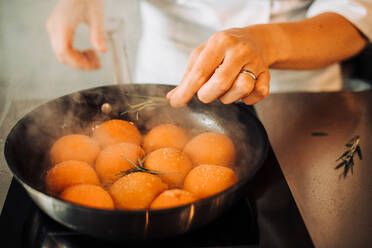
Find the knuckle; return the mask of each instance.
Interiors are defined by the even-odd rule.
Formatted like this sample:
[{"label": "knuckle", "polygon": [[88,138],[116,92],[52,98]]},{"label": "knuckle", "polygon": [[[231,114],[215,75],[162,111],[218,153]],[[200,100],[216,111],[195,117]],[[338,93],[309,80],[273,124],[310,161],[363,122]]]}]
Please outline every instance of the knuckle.
[{"label": "knuckle", "polygon": [[218,88],[219,87],[222,88],[225,86],[219,85],[220,84],[224,84],[230,81],[231,81],[231,74],[225,70],[217,69],[214,73],[213,77],[212,77],[214,82],[218,84]]},{"label": "knuckle", "polygon": [[228,80],[223,80],[216,84],[216,87],[219,92],[227,92],[225,91],[229,90],[230,86],[227,81]]},{"label": "knuckle", "polygon": [[268,68],[267,67],[266,75],[267,81],[270,81],[271,77],[271,75],[269,71],[268,72]]},{"label": "knuckle", "polygon": [[192,78],[196,80],[202,80],[206,78],[207,76],[205,70],[204,70],[200,68],[196,69],[195,69],[192,74]]},{"label": "knuckle", "polygon": [[257,95],[262,98],[266,98],[269,94],[269,88],[267,87],[258,87],[256,90]]},{"label": "knuckle", "polygon": [[252,49],[251,45],[248,44],[243,42],[239,42],[241,43],[237,44],[236,48],[237,52],[239,52],[243,54],[246,54],[251,52],[252,50]]},{"label": "knuckle", "polygon": [[190,54],[189,58],[190,60],[197,57],[200,53],[200,50],[202,49],[197,48],[193,50]]},{"label": "knuckle", "polygon": [[212,39],[219,43],[231,43],[235,41],[235,37],[234,39],[233,35],[226,31],[222,31],[215,33],[212,37]]},{"label": "knuckle", "polygon": [[235,46],[234,53],[235,57],[239,58],[246,61],[248,60],[252,62],[256,62],[257,57],[252,48],[252,46],[246,43],[241,42]]},{"label": "knuckle", "polygon": [[239,81],[237,85],[238,90],[245,94],[248,94],[253,90],[254,84],[250,82],[243,82]]}]

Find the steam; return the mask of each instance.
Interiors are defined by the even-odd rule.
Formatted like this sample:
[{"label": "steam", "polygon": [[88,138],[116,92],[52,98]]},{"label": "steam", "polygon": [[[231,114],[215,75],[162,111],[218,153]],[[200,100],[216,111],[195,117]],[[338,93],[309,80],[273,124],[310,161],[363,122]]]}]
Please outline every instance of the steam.
[{"label": "steam", "polygon": [[173,124],[179,126],[188,132],[189,137],[193,137],[203,132],[217,132],[227,135],[233,142],[236,149],[236,156],[235,171],[240,179],[250,175],[255,168],[254,164],[260,152],[257,148],[261,145],[257,140],[257,127],[250,117],[250,113],[235,106],[224,105],[219,102],[214,102],[210,104],[203,104],[194,98],[187,107],[177,109],[169,106],[143,108],[139,113],[129,113],[123,116],[119,115],[129,106],[143,101],[143,99],[133,98],[126,96],[130,94],[149,96],[165,97],[166,93],[171,90],[172,86],[146,85],[132,85],[110,86],[90,89],[75,93],[56,99],[41,106],[27,115],[23,120],[25,129],[21,131],[23,148],[19,151],[19,156],[24,156],[24,167],[29,167],[25,173],[32,176],[32,185],[39,189],[44,183],[43,178],[46,172],[51,166],[49,162],[49,151],[53,143],[62,136],[70,134],[84,134],[90,136],[96,127],[102,123],[111,119],[123,119],[134,123],[144,136],[151,129],[160,124]]}]

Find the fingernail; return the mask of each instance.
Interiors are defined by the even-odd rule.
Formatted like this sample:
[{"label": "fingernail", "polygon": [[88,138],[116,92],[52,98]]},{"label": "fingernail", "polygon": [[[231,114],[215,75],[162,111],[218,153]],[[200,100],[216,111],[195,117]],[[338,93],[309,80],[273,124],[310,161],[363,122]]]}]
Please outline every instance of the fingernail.
[{"label": "fingernail", "polygon": [[169,99],[171,98],[175,91],[175,89],[173,89],[167,93],[166,98]]},{"label": "fingernail", "polygon": [[172,95],[169,99],[170,101],[170,105],[173,107],[178,108],[184,106],[184,103],[180,102],[180,98],[175,96],[173,93]]},{"label": "fingernail", "polygon": [[212,101],[208,95],[208,92],[205,90],[201,89],[197,92],[197,96],[200,101],[204,103],[210,103]]},{"label": "fingernail", "polygon": [[175,108],[179,108],[184,106],[185,104],[179,102],[179,101],[173,99],[173,97],[170,101],[170,105]]}]

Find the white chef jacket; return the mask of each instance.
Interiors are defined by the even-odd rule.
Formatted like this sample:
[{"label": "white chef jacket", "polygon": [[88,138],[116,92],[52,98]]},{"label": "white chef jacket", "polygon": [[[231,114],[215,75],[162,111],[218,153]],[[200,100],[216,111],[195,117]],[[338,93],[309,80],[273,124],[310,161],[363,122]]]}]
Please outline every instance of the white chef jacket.
[{"label": "white chef jacket", "polygon": [[[159,83],[176,85],[180,82],[188,64],[190,52],[211,36],[215,32],[229,28],[276,22],[296,21],[325,12],[335,12],[345,17],[357,27],[368,39],[372,41],[372,0],[228,0],[149,0],[141,2],[141,10],[143,33],[139,46],[135,69],[135,75],[134,82],[139,83]],[[271,70],[270,92],[311,91],[336,91],[341,89],[342,85],[341,73],[339,63],[324,68],[313,70]]]}]

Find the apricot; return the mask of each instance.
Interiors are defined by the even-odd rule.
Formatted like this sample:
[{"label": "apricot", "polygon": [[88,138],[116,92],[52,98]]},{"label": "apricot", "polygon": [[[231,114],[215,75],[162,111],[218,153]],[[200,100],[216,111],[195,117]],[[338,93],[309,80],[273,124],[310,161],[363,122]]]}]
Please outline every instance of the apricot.
[{"label": "apricot", "polygon": [[202,164],[211,164],[224,166],[229,167],[233,167],[235,160],[235,148],[233,143],[230,138],[225,135],[219,133],[211,132],[206,132],[198,135],[191,139],[185,146],[183,150],[184,153],[189,156],[195,166]]},{"label": "apricot", "polygon": [[117,180],[111,187],[109,191],[114,200],[116,208],[121,209],[144,209],[149,207],[154,198],[162,192],[167,189],[167,186],[158,176],[144,172],[135,172],[127,175]]},{"label": "apricot", "polygon": [[190,159],[184,154],[179,150],[175,148],[163,148],[156,150],[147,155],[144,165],[145,168],[151,171],[155,171],[162,172],[158,176],[166,183],[171,187],[182,187],[184,179],[188,173],[192,168],[192,163]]},{"label": "apricot", "polygon": [[200,165],[192,169],[186,177],[184,183],[184,190],[188,191],[192,193],[197,197],[204,198],[213,195],[226,189],[231,186],[237,182],[237,177],[234,171],[228,167],[215,165],[205,165]]},{"label": "apricot", "polygon": [[187,134],[185,130],[175,125],[171,124],[162,124],[155,127],[148,132],[145,136],[143,140],[143,147],[146,153],[148,153],[161,148],[169,147],[176,148],[182,150],[189,139]]},{"label": "apricot", "polygon": [[154,209],[155,208],[169,208],[183,205],[196,201],[197,199],[193,194],[187,191],[179,189],[171,189],[163,192],[158,196],[154,199],[150,206],[150,208]]},{"label": "apricot", "polygon": [[93,165],[97,156],[100,151],[99,145],[96,141],[89,137],[84,135],[74,134],[70,134],[72,135],[67,135],[60,138],[54,143],[50,151],[50,157],[52,164],[56,164],[64,161],[73,160],[83,161],[89,163],[87,164]]},{"label": "apricot", "polygon": [[97,158],[95,166],[96,171],[103,185],[110,185],[115,181],[122,176],[121,173],[134,167],[128,160],[132,161],[133,163],[138,164],[138,158],[142,158],[145,154],[142,148],[136,144],[126,143],[119,143],[109,146],[101,151]]},{"label": "apricot", "polygon": [[100,182],[96,173],[92,167],[88,163],[74,160],[70,160],[59,163],[52,168],[47,172],[46,179],[46,188],[49,193],[54,195],[59,193],[65,189],[71,186],[79,184],[88,184],[99,185]]},{"label": "apricot", "polygon": [[98,126],[93,132],[93,138],[99,143],[102,148],[106,148],[107,146],[123,142],[132,143],[137,145],[141,145],[142,138],[141,134],[135,125],[127,121],[114,119],[113,120],[107,121]]},{"label": "apricot", "polygon": [[96,208],[110,209],[114,209],[114,203],[109,193],[99,186],[95,185],[83,184],[72,186],[67,188],[61,193],[60,198],[66,201],[85,206]]}]

